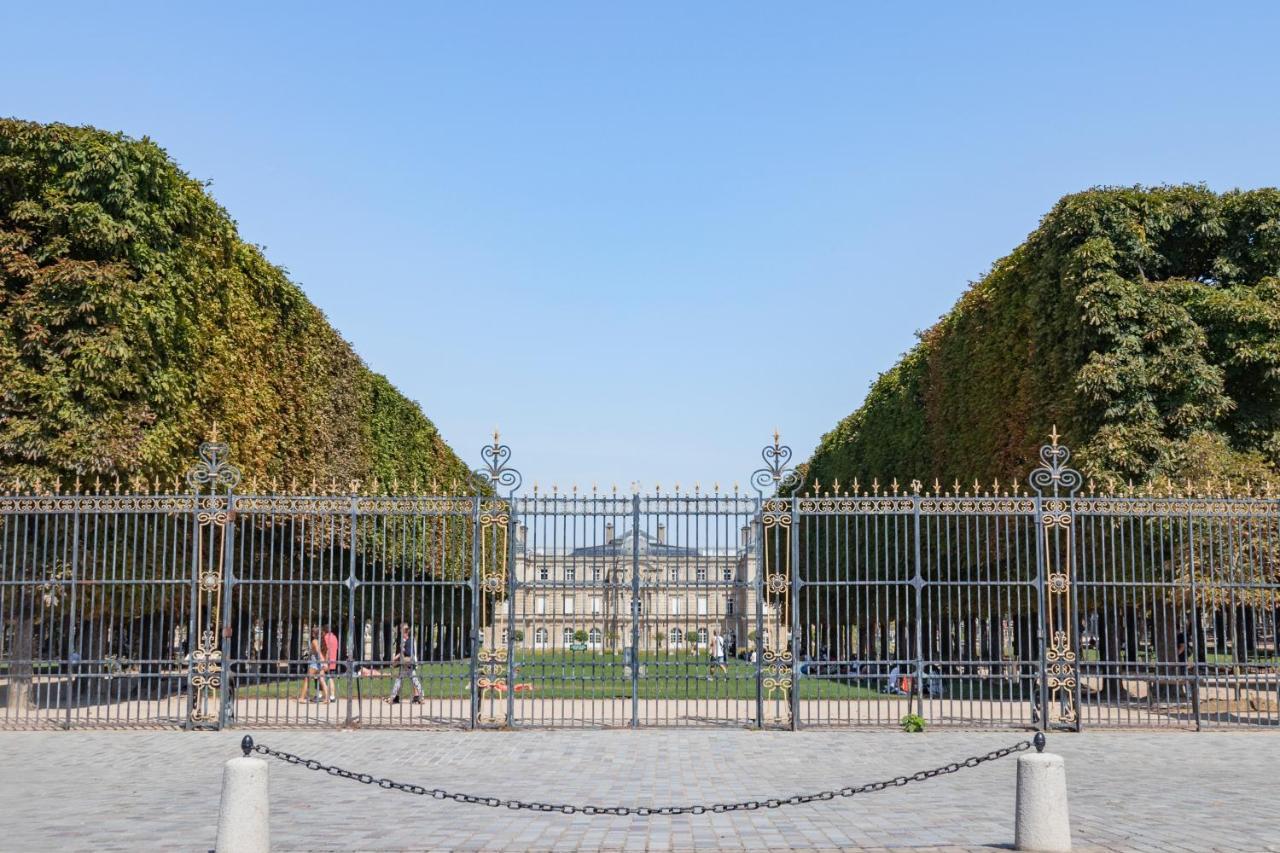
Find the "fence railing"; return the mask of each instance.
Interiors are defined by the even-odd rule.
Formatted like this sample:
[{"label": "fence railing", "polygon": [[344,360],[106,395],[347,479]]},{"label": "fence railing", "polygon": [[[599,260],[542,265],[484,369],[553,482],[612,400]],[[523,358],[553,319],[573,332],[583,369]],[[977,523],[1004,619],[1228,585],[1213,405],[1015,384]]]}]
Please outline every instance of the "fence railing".
[{"label": "fence railing", "polygon": [[311,725],[412,726],[806,726],[895,725],[912,713],[935,725],[1071,728],[1109,726],[1212,728],[1280,725],[1280,502],[1265,496],[1101,495],[1082,483],[1055,435],[1025,487],[806,486],[788,465],[790,452],[774,438],[748,493],[517,493],[520,477],[495,439],[470,495],[266,494],[243,488],[225,443],[206,442],[183,488],[172,493],[28,489],[0,496],[0,727]]}]

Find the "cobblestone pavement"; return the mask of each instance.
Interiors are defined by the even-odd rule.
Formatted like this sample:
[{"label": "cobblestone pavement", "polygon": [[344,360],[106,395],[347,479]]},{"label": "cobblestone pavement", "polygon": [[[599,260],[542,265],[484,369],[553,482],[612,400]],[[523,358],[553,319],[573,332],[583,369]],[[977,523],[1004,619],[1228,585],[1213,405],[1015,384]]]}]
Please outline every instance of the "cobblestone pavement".
[{"label": "cobblestone pavement", "polygon": [[[358,771],[476,794],[598,804],[663,804],[760,798],[841,787],[925,769],[1018,741],[1027,735],[1015,732],[779,732],[715,731],[327,732],[279,730],[251,733],[263,743]],[[1008,847],[1012,840],[1015,761],[1013,757],[924,782],[831,802],[731,814],[651,818],[542,814],[437,801],[379,789],[271,761],[272,836],[278,849],[581,850],[735,850],[926,849],[954,851]],[[147,732],[0,732],[0,850],[133,849],[208,850],[214,842],[222,761],[238,753],[242,730],[217,733]],[[1280,851],[1280,821],[1275,812],[1280,744],[1276,733],[1117,732],[1050,736],[1050,749],[1066,756],[1073,824],[1078,850],[1225,851]]]}]

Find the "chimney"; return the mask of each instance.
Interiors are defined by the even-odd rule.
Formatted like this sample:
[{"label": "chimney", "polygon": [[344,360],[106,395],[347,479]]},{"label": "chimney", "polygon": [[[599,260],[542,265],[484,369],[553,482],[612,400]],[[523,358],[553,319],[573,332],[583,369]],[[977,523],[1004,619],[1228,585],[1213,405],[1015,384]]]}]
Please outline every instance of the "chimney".
[{"label": "chimney", "polygon": [[604,526],[604,536],[605,544],[611,543],[615,537],[614,531],[615,529],[612,521],[607,521]]},{"label": "chimney", "polygon": [[658,544],[666,544],[666,524],[659,522],[656,529],[656,536]]},{"label": "chimney", "polygon": [[527,524],[521,522],[516,529],[516,541],[519,548],[523,549],[526,543],[527,535]]},{"label": "chimney", "polygon": [[743,525],[740,532],[741,546],[743,548],[749,547],[750,543],[750,525]]}]

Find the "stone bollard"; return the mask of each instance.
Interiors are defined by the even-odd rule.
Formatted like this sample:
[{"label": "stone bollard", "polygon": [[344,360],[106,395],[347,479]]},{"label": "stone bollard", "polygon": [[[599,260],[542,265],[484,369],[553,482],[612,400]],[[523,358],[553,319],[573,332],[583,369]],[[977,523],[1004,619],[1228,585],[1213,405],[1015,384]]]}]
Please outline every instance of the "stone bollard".
[{"label": "stone bollard", "polygon": [[224,766],[216,845],[217,853],[268,853],[270,846],[268,781],[268,765],[263,759],[249,757],[253,747],[252,738],[246,735],[241,744],[245,756],[228,760]]},{"label": "stone bollard", "polygon": [[1034,741],[1037,753],[1018,756],[1017,775],[1015,833],[1015,850],[1045,853],[1066,853],[1071,850],[1071,839],[1064,762],[1062,756],[1043,752],[1045,741],[1043,733],[1037,733]]}]

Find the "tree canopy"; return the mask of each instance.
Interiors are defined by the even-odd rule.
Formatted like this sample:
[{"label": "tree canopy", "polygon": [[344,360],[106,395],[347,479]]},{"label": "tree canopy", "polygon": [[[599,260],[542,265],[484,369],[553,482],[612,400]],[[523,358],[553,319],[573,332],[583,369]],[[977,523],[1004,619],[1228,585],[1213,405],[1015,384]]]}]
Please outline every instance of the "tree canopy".
[{"label": "tree canopy", "polygon": [[4,479],[111,476],[171,479],[192,463],[195,448],[216,422],[246,475],[283,480],[441,482],[463,477],[466,469],[419,407],[367,367],[285,272],[239,236],[229,215],[155,143],[84,127],[0,119],[0,466]]},{"label": "tree canopy", "polygon": [[1264,477],[1274,475],[1280,462],[1280,189],[1215,193],[1201,186],[1095,189],[1062,198],[1025,242],[967,290],[953,309],[922,335],[918,344],[873,384],[862,406],[825,435],[807,466],[809,482],[897,477],[1022,480],[1037,463],[1036,451],[1055,424],[1075,453],[1074,463],[1088,476],[1141,482],[1184,477]]}]

